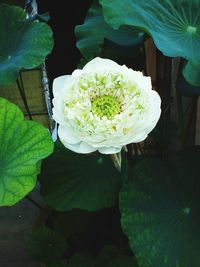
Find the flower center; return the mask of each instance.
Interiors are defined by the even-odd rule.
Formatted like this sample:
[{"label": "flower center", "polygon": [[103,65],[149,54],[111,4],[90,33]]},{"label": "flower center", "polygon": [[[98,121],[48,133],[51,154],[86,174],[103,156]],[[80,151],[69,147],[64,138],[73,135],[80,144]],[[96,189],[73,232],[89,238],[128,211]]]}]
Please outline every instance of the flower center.
[{"label": "flower center", "polygon": [[113,118],[115,115],[120,113],[120,104],[117,99],[111,96],[105,95],[103,96],[97,97],[92,103],[92,111],[94,115],[95,113],[98,117],[103,118],[101,117],[105,116],[109,119],[113,119]]},{"label": "flower center", "polygon": [[188,26],[187,28],[187,32],[191,34],[192,34],[196,33],[197,29],[197,27],[192,26]]},{"label": "flower center", "polygon": [[185,207],[183,210],[183,212],[186,216],[187,215],[190,213],[190,208],[189,207]]}]

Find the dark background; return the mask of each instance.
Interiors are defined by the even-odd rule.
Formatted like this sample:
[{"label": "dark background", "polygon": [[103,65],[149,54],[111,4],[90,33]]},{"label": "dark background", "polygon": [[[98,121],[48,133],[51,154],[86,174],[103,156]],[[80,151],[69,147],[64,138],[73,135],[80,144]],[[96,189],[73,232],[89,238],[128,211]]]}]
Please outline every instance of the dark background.
[{"label": "dark background", "polygon": [[50,18],[48,23],[52,29],[54,37],[54,48],[51,54],[47,58],[47,70],[51,85],[53,79],[61,75],[71,74],[75,70],[80,59],[81,55],[79,51],[76,47],[76,40],[75,36],[74,31],[75,26],[83,23],[88,10],[93,1],[91,0],[82,0],[64,1],[58,0],[54,1],[44,0],[37,0],[39,10],[39,14],[49,12]]}]

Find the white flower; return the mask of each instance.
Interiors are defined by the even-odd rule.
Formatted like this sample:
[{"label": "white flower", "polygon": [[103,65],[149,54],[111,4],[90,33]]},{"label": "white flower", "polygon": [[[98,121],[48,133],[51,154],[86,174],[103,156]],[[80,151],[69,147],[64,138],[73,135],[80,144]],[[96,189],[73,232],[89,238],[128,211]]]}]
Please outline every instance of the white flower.
[{"label": "white flower", "polygon": [[152,90],[151,81],[150,77],[146,77],[140,72],[127,68],[125,65],[121,66],[109,59],[96,58],[91,61],[81,70],[77,69],[70,75],[62,76],[55,79],[53,83],[53,92],[54,96],[53,103],[53,118],[60,124],[58,130],[58,135],[64,146],[73,151],[79,153],[89,153],[97,150],[102,153],[107,154],[113,154],[119,152],[124,145],[139,142],[145,139],[150,131],[154,128],[159,119],[161,111],[160,107],[161,101],[157,92]]}]

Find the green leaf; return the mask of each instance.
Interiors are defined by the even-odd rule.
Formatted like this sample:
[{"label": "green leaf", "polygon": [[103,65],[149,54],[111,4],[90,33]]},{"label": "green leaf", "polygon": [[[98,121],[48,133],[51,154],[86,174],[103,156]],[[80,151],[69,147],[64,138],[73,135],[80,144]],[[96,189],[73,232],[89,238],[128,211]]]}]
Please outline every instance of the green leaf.
[{"label": "green leaf", "polygon": [[99,1],[94,1],[93,5],[91,6],[86,17],[83,25],[79,25],[75,27],[75,32],[77,39],[77,46],[80,50],[82,54],[85,58],[89,60],[93,58],[98,55],[99,56],[103,49],[103,45],[106,38],[111,41],[115,44],[124,48],[124,50],[131,49],[131,53],[129,53],[129,58],[134,52],[134,47],[136,47],[143,43],[145,36],[143,32],[138,30],[133,27],[126,26],[122,27],[118,30],[112,29],[105,21],[102,13],[102,9],[98,2]]},{"label": "green leaf", "polygon": [[29,251],[33,258],[38,261],[40,262],[49,263],[55,263],[61,260],[67,248],[67,244],[65,239],[60,235],[56,232],[54,231],[50,228],[44,226],[34,231],[29,242]]},{"label": "green leaf", "polygon": [[195,95],[199,95],[200,93],[200,86],[194,86],[189,83],[183,76],[181,73],[176,82],[176,89],[180,91],[179,92],[183,95],[187,97],[191,97]]},{"label": "green leaf", "polygon": [[143,29],[151,35],[157,47],[164,55],[172,57],[177,57],[179,56],[187,59],[199,61],[200,59],[200,14],[199,1],[197,0],[153,0],[149,1],[145,0],[123,0],[125,1],[117,0],[100,0],[99,2],[103,7],[104,15],[106,22],[110,24],[113,28],[117,29],[122,25],[136,26]]},{"label": "green leaf", "polygon": [[121,253],[116,247],[109,245],[111,246],[108,245],[101,250],[97,256],[98,257],[93,257],[93,256],[87,253],[83,252],[79,252],[74,255],[70,260],[69,263],[69,267],[136,267],[135,263],[134,258],[126,255],[121,254]]},{"label": "green leaf", "polygon": [[123,255],[120,250],[119,250],[115,247],[111,245],[107,245],[109,246],[105,246],[99,253],[96,261],[97,263],[95,267],[103,267],[101,266],[108,267],[136,267],[135,261],[134,258],[126,255]]},{"label": "green leaf", "polygon": [[0,98],[0,206],[14,205],[16,203],[28,194],[34,187],[36,183],[36,178],[39,168],[38,162],[49,155],[53,152],[53,142],[48,130],[38,123],[31,121],[24,121],[23,113],[21,111],[17,106],[2,98]]},{"label": "green leaf", "polygon": [[120,175],[115,168],[109,156],[107,155],[99,154],[83,155],[72,152],[59,143],[58,142],[56,152],[45,161],[43,161],[41,173],[41,192],[48,205],[59,211],[66,211],[74,208],[85,209],[91,211],[93,211],[105,208],[110,207],[115,203],[118,198],[118,194],[121,187],[121,180]]},{"label": "green leaf", "polygon": [[0,3],[6,3],[6,4],[19,6],[23,8],[24,8],[25,4],[25,1],[23,0],[0,0]]},{"label": "green leaf", "polygon": [[135,262],[133,258],[134,257],[130,257],[125,255],[119,255],[115,257],[108,265],[108,267],[136,267]]},{"label": "green leaf", "polygon": [[83,252],[78,252],[70,259],[69,263],[69,267],[95,267],[95,260],[90,254]]},{"label": "green leaf", "polygon": [[58,261],[54,263],[51,263],[44,266],[48,267],[68,267],[69,266],[67,260],[60,260],[62,261]]},{"label": "green leaf", "polygon": [[15,6],[4,4],[0,4],[0,38],[1,42],[0,47],[0,85],[9,85],[17,79],[19,70],[23,68],[30,69],[36,67],[42,63],[48,53],[49,54],[51,52],[53,45],[52,32],[49,26],[45,23],[40,22],[36,21],[30,22],[26,19],[26,12],[22,8]]},{"label": "green leaf", "polygon": [[193,86],[200,87],[200,65],[199,61],[198,63],[190,61],[188,61],[183,70],[183,75],[188,82]]},{"label": "green leaf", "polygon": [[58,216],[54,219],[54,228],[60,233],[67,238],[75,234],[78,234],[85,230],[89,223],[90,213],[86,211],[75,209],[69,211],[68,212],[62,213],[59,212]]},{"label": "green leaf", "polygon": [[110,260],[111,259],[115,257],[119,252],[118,248],[112,245],[108,245],[104,247],[103,247],[99,253],[98,254],[97,258],[103,262],[104,262],[104,264],[108,263]]},{"label": "green leaf", "polygon": [[121,221],[123,229],[129,239],[130,245],[138,261],[139,266],[144,267],[186,267],[191,266],[196,267],[200,266],[200,256],[199,252],[200,248],[200,230],[199,226],[200,216],[200,200],[199,196],[200,188],[199,170],[200,148],[198,147],[193,151],[186,151],[183,156],[169,163],[163,162],[157,159],[147,159],[139,163],[134,167],[132,175],[129,181],[120,194],[120,206],[122,217]]}]

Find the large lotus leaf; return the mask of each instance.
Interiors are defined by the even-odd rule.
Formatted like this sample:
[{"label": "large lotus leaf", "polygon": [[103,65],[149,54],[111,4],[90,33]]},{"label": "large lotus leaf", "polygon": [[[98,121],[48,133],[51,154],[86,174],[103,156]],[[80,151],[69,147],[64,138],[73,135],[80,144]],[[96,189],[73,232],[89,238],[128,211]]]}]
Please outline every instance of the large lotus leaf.
[{"label": "large lotus leaf", "polygon": [[102,13],[102,9],[96,0],[93,4],[90,8],[86,17],[83,25],[76,26],[75,31],[77,39],[77,46],[80,50],[84,57],[89,60],[98,55],[102,52],[102,46],[105,39],[107,39],[118,45],[122,47],[126,47],[125,51],[130,47],[131,49],[131,53],[129,53],[129,57],[134,54],[134,47],[140,45],[144,40],[145,34],[141,31],[129,26],[124,26],[117,30],[115,30],[108,25],[105,21]]},{"label": "large lotus leaf", "polygon": [[36,67],[42,63],[48,53],[49,54],[51,52],[53,45],[52,32],[49,26],[45,23],[40,22],[36,21],[31,22],[26,19],[27,14],[22,8],[15,6],[4,4],[0,4],[0,38],[1,42],[0,47],[0,85],[9,85],[17,79],[19,70],[22,68],[29,69]]},{"label": "large lotus leaf", "polygon": [[192,152],[186,152],[184,157],[179,158],[170,163],[163,162],[156,159],[147,159],[139,163],[135,166],[130,180],[121,192],[120,199],[120,207],[122,215],[121,223],[124,231],[127,235],[129,239],[130,245],[138,260],[139,266],[144,267],[186,267],[190,266],[195,267],[200,267],[200,229],[199,225],[200,217],[200,181],[199,177],[200,149],[198,148]]},{"label": "large lotus leaf", "polygon": [[[135,266],[133,257],[121,254],[122,253],[118,250],[111,250],[111,246],[106,246],[108,247],[103,248],[99,255],[96,257],[94,257],[87,253],[83,252],[79,252],[74,255],[70,260],[69,263],[69,267],[137,267]],[[110,251],[107,250],[110,249]]]},{"label": "large lotus leaf", "polygon": [[[198,86],[194,86],[189,83],[184,77],[181,73],[176,82],[176,89],[180,91],[179,92],[183,95],[187,97],[191,97],[195,95],[199,95],[200,93],[200,85]],[[199,74],[200,76],[200,73]]]},{"label": "large lotus leaf", "polygon": [[136,267],[135,262],[133,258],[133,257],[128,256],[124,255],[118,255],[109,262],[108,267]]},{"label": "large lotus leaf", "polygon": [[60,260],[62,261],[58,261],[54,263],[55,262],[50,263],[45,265],[45,267],[69,267],[68,262],[67,260]]},{"label": "large lotus leaf", "polygon": [[38,173],[37,163],[42,159],[52,153],[53,149],[53,144],[51,136],[48,131],[48,130],[38,123],[31,121],[25,121],[22,113],[18,107],[4,99],[0,97],[0,206],[13,205],[20,200],[32,190],[36,183],[36,177]]},{"label": "large lotus leaf", "polygon": [[54,229],[55,229],[60,233],[67,238],[69,238],[69,237],[80,233],[86,229],[88,227],[89,223],[89,219],[91,215],[92,214],[86,211],[75,209],[74,209],[67,212],[59,213],[56,217],[53,222]]},{"label": "large lotus leaf", "polygon": [[59,234],[50,228],[44,226],[40,228],[35,230],[32,234],[28,245],[30,254],[31,254],[34,259],[40,262],[49,263],[55,263],[56,266],[59,266],[58,262],[62,259],[67,248],[67,243],[65,239]]},{"label": "large lotus leaf", "polygon": [[102,248],[99,252],[97,256],[97,258],[106,264],[111,259],[115,257],[119,254],[119,249],[116,247],[112,245],[106,245],[106,246]]},{"label": "large lotus leaf", "polygon": [[77,252],[77,253],[73,255],[73,256],[69,261],[69,265],[67,266],[72,267],[95,267],[95,258],[90,255],[90,254],[83,252]]},{"label": "large lotus leaf", "polygon": [[107,246],[105,246],[99,253],[96,260],[96,264],[95,267],[100,267],[104,266],[105,267],[136,267],[135,260],[133,257],[123,254],[122,253],[119,249],[113,246],[109,245]]},{"label": "large lotus leaf", "polygon": [[108,0],[101,0],[99,1],[103,8],[106,22],[116,29],[122,25],[130,25],[142,28],[148,32],[152,36],[157,47],[165,56],[175,57],[180,56],[192,60],[200,60],[200,1],[198,0],[153,0],[149,1],[145,0]]},{"label": "large lotus leaf", "polygon": [[83,155],[72,152],[59,143],[58,142],[57,148],[53,155],[47,159],[42,163],[41,178],[41,192],[48,205],[59,211],[66,211],[75,208],[83,209],[91,211],[99,210],[100,209],[110,207],[116,202],[121,185],[121,180],[120,175],[108,155],[99,154]]},{"label": "large lotus leaf", "polygon": [[193,86],[200,87],[200,62],[197,63],[197,62],[188,61],[183,70],[183,74],[186,80]]}]

